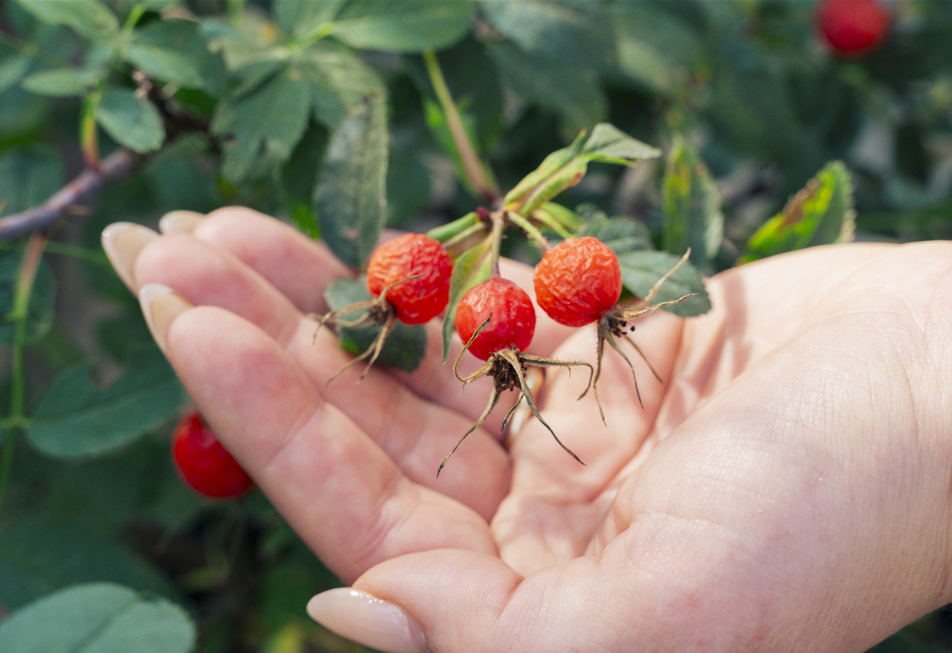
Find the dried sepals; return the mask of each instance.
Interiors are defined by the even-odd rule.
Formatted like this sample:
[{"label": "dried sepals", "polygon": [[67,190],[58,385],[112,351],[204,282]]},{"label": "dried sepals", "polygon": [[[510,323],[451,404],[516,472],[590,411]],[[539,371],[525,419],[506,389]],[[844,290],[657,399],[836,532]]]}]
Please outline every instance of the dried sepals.
[{"label": "dried sepals", "polygon": [[473,425],[466,431],[453,448],[441,462],[437,471],[437,478],[449,459],[467,437],[486,420],[498,402],[502,393],[517,388],[520,395],[507,413],[502,423],[501,430],[505,429],[518,405],[524,399],[531,412],[550,433],[559,445],[564,450],[578,462],[584,464],[578,456],[561,441],[539,412],[526,378],[527,366],[548,367],[567,367],[584,366],[588,368],[590,373],[588,383],[579,398],[583,397],[592,385],[594,377],[594,370],[590,364],[582,361],[565,361],[526,354],[515,348],[507,348],[495,351],[481,367],[466,377],[460,376],[458,368],[460,359],[471,343],[490,322],[491,315],[476,330],[457,357],[454,366],[454,375],[464,386],[479,377],[488,376],[493,377],[493,385],[486,408]]}]

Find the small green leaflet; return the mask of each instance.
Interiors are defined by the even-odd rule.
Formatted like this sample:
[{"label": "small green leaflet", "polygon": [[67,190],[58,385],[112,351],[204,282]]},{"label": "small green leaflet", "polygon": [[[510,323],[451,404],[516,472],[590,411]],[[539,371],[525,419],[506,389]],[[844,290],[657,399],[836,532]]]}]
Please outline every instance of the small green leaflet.
[{"label": "small green leaflet", "polygon": [[468,290],[489,278],[491,274],[492,252],[491,242],[487,238],[484,242],[465,251],[456,259],[451,277],[449,301],[443,322],[442,330],[443,340],[443,362],[447,358],[450,344],[455,327],[455,319],[457,308],[462,297]]},{"label": "small green leaflet", "polygon": [[778,254],[808,247],[839,242],[847,242],[852,239],[856,215],[852,209],[853,189],[849,173],[842,161],[834,161],[829,163],[800,191],[791,199],[780,213],[769,220],[749,239],[746,251],[738,263],[745,263]]},{"label": "small green leaflet", "polygon": [[[674,267],[681,258],[666,252],[648,250],[631,250],[617,253],[624,287],[637,296],[644,298],[656,282]],[[675,300],[687,294],[696,293],[696,295],[676,304],[663,308],[668,312],[684,318],[702,315],[710,310],[711,303],[700,274],[690,263],[686,263],[673,274],[660,289],[652,303]]]},{"label": "small green leaflet", "polygon": [[693,147],[678,136],[668,157],[662,184],[663,208],[663,249],[675,255],[691,249],[691,261],[696,265],[703,268],[712,260],[719,250],[723,236],[724,217],[721,208],[721,198],[710,174]]},{"label": "small green leaflet", "polygon": [[96,108],[96,119],[100,126],[117,142],[138,153],[146,153],[159,149],[165,138],[165,131],[162,119],[156,107],[147,100],[138,98],[133,91],[122,88],[112,88],[103,94]]},{"label": "small green leaflet", "polygon": [[350,0],[333,21],[332,33],[334,37],[354,48],[368,50],[380,50],[393,52],[416,53],[447,48],[460,40],[471,30],[474,4],[466,0]]},{"label": "small green leaflet", "polygon": [[340,260],[354,268],[361,268],[369,257],[383,228],[386,218],[386,180],[389,136],[387,129],[385,98],[377,94],[369,94],[360,105],[356,106],[331,135],[322,166],[315,196],[320,233],[329,247]]},{"label": "small green leaflet", "polygon": [[126,653],[189,653],[197,640],[194,625],[183,609],[167,600],[143,594],[125,586],[109,583],[87,583],[73,586],[46,596],[12,613],[0,625],[0,650],[21,653],[75,653],[79,651],[122,651]]},{"label": "small green leaflet", "polygon": [[[375,364],[382,365],[408,372],[413,372],[426,355],[427,337],[426,329],[421,325],[407,325],[397,320],[394,330],[387,339]],[[329,286],[325,292],[325,297],[332,310],[339,310],[358,302],[370,300],[371,296],[366,288],[366,276],[355,279],[341,279]],[[380,328],[373,326],[365,327],[338,327],[341,348],[355,355],[360,355],[371,346]],[[360,314],[341,314],[342,319],[356,319]]]},{"label": "small green leaflet", "polygon": [[109,40],[118,37],[120,29],[118,18],[107,5],[99,0],[18,0],[21,6],[42,22],[52,24],[64,25],[91,39]]}]

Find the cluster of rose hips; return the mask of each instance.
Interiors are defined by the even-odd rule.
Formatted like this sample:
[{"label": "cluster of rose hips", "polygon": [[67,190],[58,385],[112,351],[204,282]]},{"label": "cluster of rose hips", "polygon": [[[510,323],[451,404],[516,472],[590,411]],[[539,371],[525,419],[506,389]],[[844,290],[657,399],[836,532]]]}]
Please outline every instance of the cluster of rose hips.
[{"label": "cluster of rose hips", "polygon": [[[627,338],[627,321],[687,298],[651,304],[656,292],[677,266],[662,278],[644,299],[628,309],[618,305],[622,292],[622,274],[616,254],[594,236],[570,237],[546,251],[534,271],[534,287],[538,306],[557,323],[577,327],[597,322],[599,336],[597,369],[582,361],[562,361],[525,354],[535,332],[536,313],[530,296],[515,283],[498,275],[498,260],[493,261],[493,274],[464,292],[455,308],[455,331],[465,345],[454,366],[454,375],[464,384],[486,374],[495,380],[487,408],[442,462],[437,474],[462,441],[485,420],[504,391],[518,389],[521,395],[503,422],[504,427],[522,399],[564,450],[581,462],[559,439],[537,411],[525,377],[526,366],[586,366],[590,369],[589,387],[597,387],[605,341],[630,362],[615,340],[617,336]],[[320,324],[330,321],[342,326],[381,325],[380,334],[372,346],[337,373],[360,360],[370,359],[366,369],[374,362],[396,320],[412,325],[425,323],[448,309],[454,260],[440,241],[428,235],[409,233],[382,244],[371,255],[367,269],[367,288],[373,299],[330,312],[318,319]],[[457,369],[465,350],[487,363],[470,375],[462,378]],[[339,316],[363,310],[359,318],[347,322]],[[492,230],[497,239],[501,230]]]}]

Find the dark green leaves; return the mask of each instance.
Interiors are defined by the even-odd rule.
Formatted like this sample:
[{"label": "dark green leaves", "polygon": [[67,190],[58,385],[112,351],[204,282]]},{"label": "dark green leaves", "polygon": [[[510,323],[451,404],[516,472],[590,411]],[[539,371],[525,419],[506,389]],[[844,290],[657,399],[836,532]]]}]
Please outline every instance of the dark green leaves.
[{"label": "dark green leaves", "polygon": [[353,109],[332,134],[322,167],[321,180],[316,193],[316,203],[321,234],[331,248],[342,261],[355,268],[361,267],[372,252],[386,219],[386,177],[388,141],[384,100],[379,96],[369,95],[362,104]]},{"label": "dark green leaves", "polygon": [[115,88],[103,94],[96,110],[96,120],[115,141],[138,153],[145,153],[159,149],[164,142],[165,132],[161,117],[153,104],[136,96],[131,90]]},{"label": "dark green leaves", "polygon": [[[55,280],[47,264],[41,261],[37,270],[27,308],[25,332],[26,342],[33,342],[44,336],[51,328],[54,316]],[[0,319],[0,344],[9,345],[14,341],[15,323],[11,321],[14,316],[15,290],[21,266],[22,252],[14,251],[0,256]]]},{"label": "dark green leaves", "polygon": [[721,245],[724,218],[721,209],[720,195],[707,169],[693,148],[682,138],[678,138],[669,154],[662,184],[663,207],[663,249],[678,256],[691,248],[690,260],[700,267],[705,267],[716,255]]},{"label": "dark green leaves", "polygon": [[825,166],[808,184],[789,201],[780,214],[770,219],[748,240],[746,252],[740,262],[748,262],[776,254],[812,246],[847,241],[852,238],[854,223],[854,213],[852,209],[852,184],[848,171],[840,161],[834,161]]},{"label": "dark green leaves", "polygon": [[[393,331],[387,339],[375,363],[408,372],[415,371],[426,354],[427,335],[425,328],[419,325],[413,326],[404,324],[398,320]],[[341,279],[328,287],[325,296],[331,309],[338,310],[353,304],[371,299],[366,287],[366,278],[362,276],[358,279]],[[343,349],[355,355],[360,355],[371,346],[381,327],[367,326],[365,327],[339,327],[340,344]],[[346,319],[356,319],[358,315],[345,314],[340,317]]]},{"label": "dark green leaves", "polygon": [[179,20],[163,20],[154,22],[134,32],[126,57],[127,61],[156,78],[174,83],[183,87],[201,89],[213,92],[218,92],[224,70],[220,59],[209,52],[202,37],[199,24],[193,21]]},{"label": "dark green leaves", "polygon": [[124,376],[102,389],[94,386],[89,365],[83,365],[65,373],[50,386],[36,407],[26,432],[27,439],[36,449],[50,456],[66,458],[79,458],[100,455],[122,447],[152,431],[164,422],[175,417],[188,398],[172,369],[158,351],[148,349],[133,360]]},{"label": "dark green leaves", "polygon": [[[661,251],[642,250],[623,252],[618,255],[624,286],[638,297],[645,297],[657,281],[677,265],[680,257]],[[710,310],[711,304],[699,272],[693,266],[683,265],[663,284],[652,303],[672,301],[691,293],[698,293],[682,302],[663,308],[679,317],[691,317],[703,314]]]},{"label": "dark green leaves", "polygon": [[0,650],[22,653],[78,653],[82,651],[122,651],[126,653],[188,653],[193,647],[196,637],[194,625],[182,609],[164,600],[140,594],[127,587],[106,583],[91,583],[71,587],[47,596],[13,613],[0,624]]},{"label": "dark green leaves", "polygon": [[88,38],[109,40],[118,36],[119,24],[117,17],[107,5],[99,0],[19,0],[20,5],[40,20],[46,23],[68,26]]},{"label": "dark green leaves", "polygon": [[421,52],[440,49],[456,43],[469,31],[473,11],[472,4],[465,0],[428,0],[424,2],[417,0],[350,0],[334,20],[332,34],[343,42],[355,48],[401,52]]}]

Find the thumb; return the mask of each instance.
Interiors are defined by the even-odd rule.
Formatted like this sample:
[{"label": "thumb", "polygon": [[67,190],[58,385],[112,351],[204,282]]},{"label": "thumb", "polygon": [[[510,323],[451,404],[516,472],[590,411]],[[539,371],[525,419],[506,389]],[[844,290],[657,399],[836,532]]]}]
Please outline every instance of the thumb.
[{"label": "thumb", "polygon": [[331,631],[364,645],[388,653],[422,653],[428,651],[465,651],[469,652],[511,650],[500,642],[498,633],[501,613],[523,578],[497,557],[472,551],[443,549],[410,554],[386,561],[369,570],[355,582],[353,587],[329,590],[312,598],[307,607],[309,615]]}]

